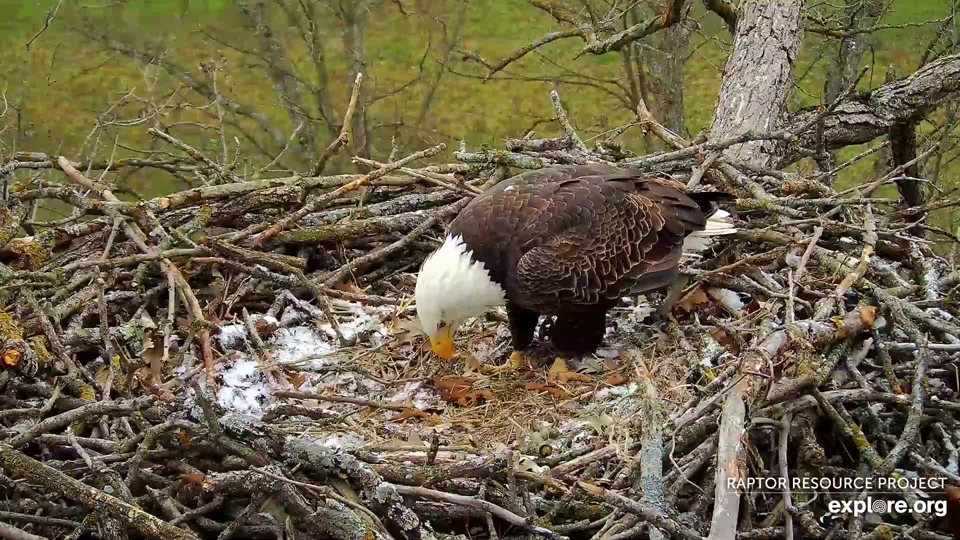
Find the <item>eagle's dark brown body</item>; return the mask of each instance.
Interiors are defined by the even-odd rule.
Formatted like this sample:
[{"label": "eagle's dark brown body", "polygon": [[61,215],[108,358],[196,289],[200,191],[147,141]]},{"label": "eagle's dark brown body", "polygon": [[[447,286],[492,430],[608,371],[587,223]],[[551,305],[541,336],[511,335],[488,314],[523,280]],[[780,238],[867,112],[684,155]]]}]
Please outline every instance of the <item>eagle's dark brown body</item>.
[{"label": "eagle's dark brown body", "polygon": [[638,171],[629,171],[601,165],[559,167],[528,172],[505,181],[471,201],[451,224],[449,233],[461,235],[476,260],[483,262],[493,279],[505,290],[514,348],[521,351],[530,345],[540,315],[557,316],[550,330],[551,341],[561,353],[576,355],[594,352],[603,340],[606,313],[623,295],[636,294],[670,285],[677,275],[684,238],[693,232],[704,230],[707,218],[716,208],[714,201],[732,197],[725,193],[686,193],[677,181],[649,177]]}]

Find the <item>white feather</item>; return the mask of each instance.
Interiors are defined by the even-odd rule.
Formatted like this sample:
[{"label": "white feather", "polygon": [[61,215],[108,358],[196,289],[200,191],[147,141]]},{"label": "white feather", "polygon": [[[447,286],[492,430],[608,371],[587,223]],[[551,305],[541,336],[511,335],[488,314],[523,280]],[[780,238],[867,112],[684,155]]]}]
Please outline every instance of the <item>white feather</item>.
[{"label": "white feather", "polygon": [[418,275],[415,294],[418,316],[424,331],[430,336],[435,335],[439,324],[444,321],[454,329],[467,319],[481,315],[490,307],[499,306],[505,304],[505,291],[491,277],[483,263],[472,259],[473,252],[466,245],[461,236],[448,235],[441,246],[425,260]]}]

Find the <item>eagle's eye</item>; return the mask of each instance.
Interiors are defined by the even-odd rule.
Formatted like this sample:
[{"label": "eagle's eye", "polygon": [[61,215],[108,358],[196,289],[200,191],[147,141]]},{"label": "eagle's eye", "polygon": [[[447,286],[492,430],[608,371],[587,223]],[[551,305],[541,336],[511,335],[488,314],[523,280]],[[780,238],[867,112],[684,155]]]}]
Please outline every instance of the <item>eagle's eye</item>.
[{"label": "eagle's eye", "polygon": [[437,327],[438,329],[442,329],[446,327],[447,323],[445,321],[441,321],[438,325]]}]

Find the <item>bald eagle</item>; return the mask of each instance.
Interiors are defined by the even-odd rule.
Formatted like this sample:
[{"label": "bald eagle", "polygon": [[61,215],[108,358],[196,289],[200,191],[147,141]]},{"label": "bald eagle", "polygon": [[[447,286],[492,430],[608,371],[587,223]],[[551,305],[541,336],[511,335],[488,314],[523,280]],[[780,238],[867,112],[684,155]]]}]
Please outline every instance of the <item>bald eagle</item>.
[{"label": "bald eagle", "polygon": [[703,236],[730,234],[736,231],[716,202],[734,198],[726,193],[688,193],[680,182],[605,165],[563,166],[532,171],[508,179],[473,199],[452,222],[442,245],[426,258],[419,271],[415,292],[418,317],[436,355],[448,359],[455,357],[453,335],[464,321],[483,314],[488,308],[505,305],[515,356],[530,347],[540,316],[555,316],[548,337],[559,354],[574,358],[595,352],[604,339],[606,312],[623,297],[669,286],[678,276],[678,266],[686,244],[703,243]]}]

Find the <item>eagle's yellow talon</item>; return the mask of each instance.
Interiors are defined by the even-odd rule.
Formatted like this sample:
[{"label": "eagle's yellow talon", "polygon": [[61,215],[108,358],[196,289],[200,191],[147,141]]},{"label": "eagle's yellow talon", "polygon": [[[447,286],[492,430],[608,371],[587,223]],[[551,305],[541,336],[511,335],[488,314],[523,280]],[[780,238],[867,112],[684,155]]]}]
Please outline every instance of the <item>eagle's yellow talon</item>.
[{"label": "eagle's yellow talon", "polygon": [[572,381],[592,382],[592,378],[588,375],[569,370],[566,358],[556,357],[547,377],[548,381],[566,383]]},{"label": "eagle's yellow talon", "polygon": [[536,364],[533,358],[518,351],[514,351],[511,355],[504,367],[513,370],[528,369],[532,369]]},{"label": "eagle's yellow talon", "polygon": [[497,375],[509,372],[530,369],[532,370],[536,365],[535,360],[531,357],[517,351],[514,351],[503,365],[496,365],[484,364],[480,367],[483,374],[490,375]]}]

